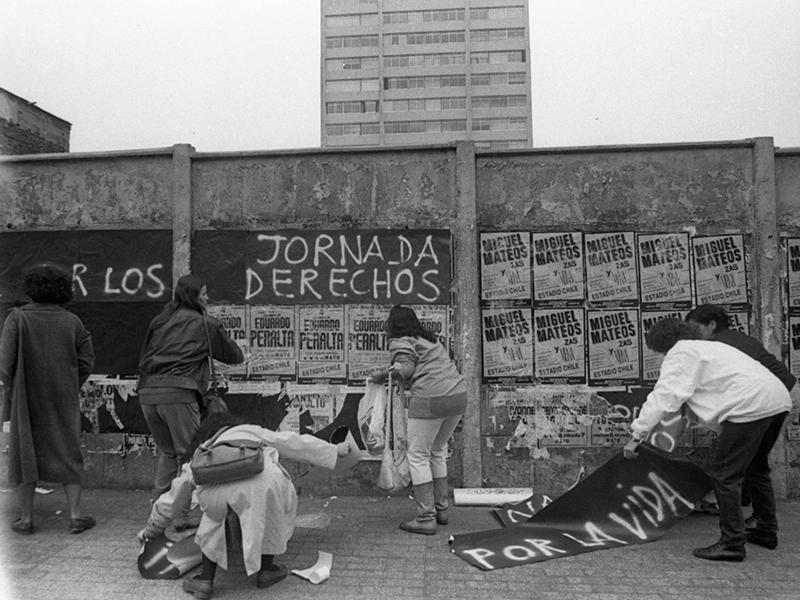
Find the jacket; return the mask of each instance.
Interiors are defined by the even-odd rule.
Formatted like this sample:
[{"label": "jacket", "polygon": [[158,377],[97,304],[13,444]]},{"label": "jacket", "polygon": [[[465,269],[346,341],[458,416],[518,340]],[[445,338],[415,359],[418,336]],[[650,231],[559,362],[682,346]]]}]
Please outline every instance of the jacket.
[{"label": "jacket", "polygon": [[209,388],[210,368],[208,362],[210,340],[212,358],[228,364],[243,363],[244,357],[242,351],[230,337],[217,319],[186,308],[178,308],[162,326],[154,329],[151,321],[139,360],[139,389],[157,387],[171,387],[195,390],[202,395]]},{"label": "jacket", "polygon": [[790,392],[797,380],[795,376],[789,371],[785,364],[764,348],[764,346],[756,339],[739,331],[725,328],[716,333],[714,339],[717,341],[727,344],[743,352],[756,360],[770,370],[784,385]]}]

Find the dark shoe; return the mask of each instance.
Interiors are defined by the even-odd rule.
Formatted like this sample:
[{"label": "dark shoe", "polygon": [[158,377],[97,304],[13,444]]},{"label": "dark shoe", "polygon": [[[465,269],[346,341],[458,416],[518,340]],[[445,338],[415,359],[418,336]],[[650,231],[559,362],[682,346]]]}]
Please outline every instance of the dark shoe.
[{"label": "dark shoe", "polygon": [[70,533],[75,534],[79,534],[86,530],[93,528],[96,524],[96,521],[91,517],[81,517],[74,519],[70,519],[70,523],[69,527]]},{"label": "dark shoe", "polygon": [[257,577],[257,588],[267,588],[286,578],[288,573],[288,568],[283,565],[273,565],[272,569],[262,570],[259,571]]},{"label": "dark shoe", "polygon": [[703,500],[698,501],[700,502],[695,503],[694,511],[697,512],[713,515],[719,515],[719,508],[716,503]]},{"label": "dark shoe", "polygon": [[777,534],[773,532],[765,532],[757,529],[747,531],[746,539],[748,543],[758,545],[766,548],[772,550],[776,548],[778,543],[777,538]]},{"label": "dark shoe", "polygon": [[408,532],[426,535],[435,535],[437,531],[437,524],[435,519],[421,521],[415,518],[408,521],[402,522],[399,526],[400,529]]},{"label": "dark shoe", "polygon": [[437,524],[442,525],[448,525],[449,521],[448,515],[446,510],[437,510],[436,515],[436,520]]},{"label": "dark shoe", "polygon": [[183,579],[182,586],[183,591],[194,595],[197,599],[202,600],[209,599],[213,592],[213,581],[200,579],[198,575],[194,577]]},{"label": "dark shoe", "polygon": [[755,529],[757,529],[758,525],[758,518],[754,515],[752,515],[744,520],[745,529],[748,531]]},{"label": "dark shoe", "polygon": [[23,535],[30,535],[34,533],[34,527],[32,521],[23,521],[22,519],[18,519],[12,523],[11,528],[13,532]]},{"label": "dark shoe", "polygon": [[718,542],[710,546],[693,549],[693,555],[702,559],[720,561],[740,562],[744,560],[746,554],[744,546],[738,547],[730,547]]}]

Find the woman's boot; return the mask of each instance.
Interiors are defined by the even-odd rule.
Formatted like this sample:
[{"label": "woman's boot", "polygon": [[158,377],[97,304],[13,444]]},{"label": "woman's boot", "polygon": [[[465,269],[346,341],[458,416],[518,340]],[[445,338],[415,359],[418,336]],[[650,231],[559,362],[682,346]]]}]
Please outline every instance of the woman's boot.
[{"label": "woman's boot", "polygon": [[404,522],[399,525],[400,529],[408,532],[429,535],[434,535],[437,529],[436,518],[436,512],[434,502],[434,482],[428,482],[426,483],[413,486],[414,494],[414,499],[417,505],[417,516],[413,519]]},{"label": "woman's boot", "polygon": [[447,511],[449,507],[449,489],[447,477],[433,478],[434,500],[436,515],[436,522],[440,525],[447,525],[449,521]]}]

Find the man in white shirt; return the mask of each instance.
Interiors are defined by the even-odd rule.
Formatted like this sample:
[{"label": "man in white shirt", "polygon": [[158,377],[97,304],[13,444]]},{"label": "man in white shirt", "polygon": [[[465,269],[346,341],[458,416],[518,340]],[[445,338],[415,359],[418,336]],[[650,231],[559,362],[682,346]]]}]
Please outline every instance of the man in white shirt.
[{"label": "man in white shirt", "polygon": [[[631,426],[633,436],[623,449],[626,458],[635,458],[637,447],[666,413],[677,411],[685,404],[703,425],[719,433],[717,448],[709,468],[719,505],[720,539],[717,543],[692,551],[696,557],[712,560],[739,561],[745,559],[745,540],[773,549],[777,544],[777,525],[774,496],[766,458],[780,433],[782,423],[791,407],[789,394],[784,385],[762,364],[733,347],[713,341],[701,340],[695,327],[678,319],[665,319],[655,324],[647,334],[646,343],[651,350],[665,354],[658,381]],[[741,507],[742,483],[746,473],[755,492],[753,497],[754,509],[760,518],[759,531],[746,533]]]}]

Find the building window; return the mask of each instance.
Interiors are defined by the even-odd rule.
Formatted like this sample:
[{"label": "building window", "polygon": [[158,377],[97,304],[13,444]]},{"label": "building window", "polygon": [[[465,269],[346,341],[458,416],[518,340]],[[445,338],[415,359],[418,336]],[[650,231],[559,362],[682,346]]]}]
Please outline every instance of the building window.
[{"label": "building window", "polygon": [[440,10],[408,11],[386,12],[382,15],[384,24],[428,23],[435,22],[464,21],[465,9],[442,9]]},{"label": "building window", "polygon": [[461,42],[465,42],[465,33],[462,29],[461,31],[444,31],[396,34],[386,36],[389,45],[393,46],[416,45],[441,44]]},{"label": "building window", "polygon": [[473,109],[480,108],[496,108],[519,107],[527,107],[527,97],[524,95],[504,95],[502,96],[474,96],[471,100],[471,106]]},{"label": "building window", "polygon": [[489,64],[489,52],[472,52],[470,56],[470,60],[471,64]]},{"label": "building window", "polygon": [[378,69],[378,56],[372,57],[353,57],[329,59],[326,60],[326,72],[336,72],[346,70]]},{"label": "building window", "polygon": [[466,130],[466,120],[461,119],[455,120],[438,120],[416,121],[392,121],[384,123],[384,132],[387,134],[423,133],[458,132]]},{"label": "building window", "polygon": [[331,92],[349,92],[372,91],[378,91],[378,79],[352,79],[350,80],[328,80],[325,84],[326,91]]},{"label": "building window", "polygon": [[326,125],[326,132],[327,136],[338,136],[361,135],[371,135],[380,133],[380,125],[376,122],[371,123],[362,123],[344,124]]},{"label": "building window", "polygon": [[524,38],[524,28],[509,28],[507,29],[487,29],[471,30],[471,41],[475,42],[494,41],[499,41]]},{"label": "building window", "polygon": [[524,19],[524,6],[508,6],[506,7],[478,8],[470,8],[470,20],[501,20],[503,19],[514,20]]},{"label": "building window", "polygon": [[378,101],[373,100],[368,101],[357,101],[335,102],[330,102],[326,103],[326,114],[332,114],[355,113],[373,113],[377,112]]},{"label": "building window", "polygon": [[433,88],[452,87],[465,87],[466,83],[466,76],[462,74],[458,75],[447,75],[435,76],[413,77],[384,77],[384,90],[395,89]]},{"label": "building window", "polygon": [[374,47],[378,47],[378,35],[364,35],[360,36],[350,36],[330,37],[326,38],[326,46],[328,49],[347,48]]}]

